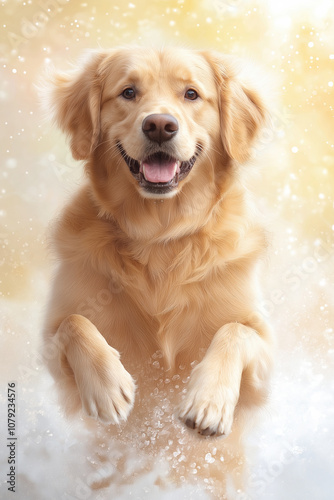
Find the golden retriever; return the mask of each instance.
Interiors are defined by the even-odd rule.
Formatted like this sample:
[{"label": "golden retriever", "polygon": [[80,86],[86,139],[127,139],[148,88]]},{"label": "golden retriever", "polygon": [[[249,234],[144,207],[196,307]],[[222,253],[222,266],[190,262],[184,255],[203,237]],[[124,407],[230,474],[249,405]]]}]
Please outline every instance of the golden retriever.
[{"label": "golden retriever", "polygon": [[241,82],[230,58],[208,50],[164,49],[127,47],[95,53],[75,72],[55,75],[52,82],[51,103],[55,121],[70,138],[73,158],[86,161],[87,182],[75,195],[56,222],[53,233],[53,243],[59,262],[49,303],[44,333],[44,354],[65,398],[64,403],[69,412],[83,408],[88,415],[107,423],[117,424],[126,420],[134,404],[136,385],[134,377],[139,366],[144,366],[156,351],[161,351],[166,368],[173,373],[182,365],[192,369],[186,393],[177,408],[178,416],[186,425],[204,436],[227,435],[231,432],[236,407],[260,405],[266,396],[271,363],[271,333],[257,311],[257,265],[266,248],[266,235],[258,220],[239,174],[240,166],[249,159],[256,136],[266,120],[267,112],[258,92]]}]

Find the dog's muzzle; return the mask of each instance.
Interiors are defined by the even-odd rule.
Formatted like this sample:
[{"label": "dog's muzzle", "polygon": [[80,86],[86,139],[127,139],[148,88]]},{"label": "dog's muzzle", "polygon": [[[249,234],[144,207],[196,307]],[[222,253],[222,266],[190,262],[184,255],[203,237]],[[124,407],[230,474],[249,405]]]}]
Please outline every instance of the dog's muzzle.
[{"label": "dog's muzzle", "polygon": [[130,171],[143,189],[148,193],[155,195],[163,195],[171,192],[178,186],[179,182],[185,178],[189,173],[202,149],[200,145],[197,145],[194,155],[187,161],[183,161],[173,156],[166,151],[173,148],[168,148],[167,142],[172,140],[177,134],[179,130],[179,125],[177,119],[169,114],[150,114],[142,121],[142,130],[147,140],[150,151],[154,151],[141,160],[137,160],[130,157],[124,149],[120,141],[117,142],[117,146]]},{"label": "dog's muzzle", "polygon": [[131,173],[138,182],[140,186],[147,192],[156,195],[164,195],[173,191],[184,178],[188,175],[192,168],[202,149],[199,144],[196,148],[195,154],[187,161],[181,161],[162,151],[159,151],[148,156],[141,161],[131,158],[126,152],[120,142],[117,142],[117,146]]}]

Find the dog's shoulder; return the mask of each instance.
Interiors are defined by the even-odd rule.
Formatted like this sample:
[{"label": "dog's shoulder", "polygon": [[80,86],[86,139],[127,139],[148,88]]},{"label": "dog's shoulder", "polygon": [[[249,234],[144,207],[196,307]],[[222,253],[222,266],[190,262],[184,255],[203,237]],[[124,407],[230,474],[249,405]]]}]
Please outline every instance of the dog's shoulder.
[{"label": "dog's shoulder", "polygon": [[83,255],[92,252],[94,246],[97,247],[107,243],[111,238],[111,229],[112,223],[99,216],[99,208],[95,202],[89,185],[85,185],[71,198],[55,221],[53,227],[51,240],[51,244],[57,255],[63,259],[72,259],[75,257],[79,259],[80,255],[86,259]]}]

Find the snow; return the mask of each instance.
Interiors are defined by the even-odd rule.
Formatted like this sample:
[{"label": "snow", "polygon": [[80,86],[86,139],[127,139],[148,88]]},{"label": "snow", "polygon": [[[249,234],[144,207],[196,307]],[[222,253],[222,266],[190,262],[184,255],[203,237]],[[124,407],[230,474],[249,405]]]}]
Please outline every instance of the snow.
[{"label": "snow", "polygon": [[[26,500],[119,499],[206,499],[228,469],[231,457],[219,440],[206,440],[200,443],[175,418],[174,407],[188,380],[168,376],[161,367],[159,353],[152,359],[151,374],[142,394],[143,410],[132,416],[128,425],[117,431],[81,417],[71,421],[64,418],[58,405],[52,379],[46,371],[40,356],[40,332],[51,273],[46,241],[46,232],[49,222],[81,181],[82,165],[72,159],[64,137],[46,124],[37,103],[36,87],[45,65],[66,68],[66,62],[74,62],[85,48],[108,47],[130,43],[166,44],[170,42],[216,49],[259,61],[277,83],[278,105],[272,100],[273,130],[267,130],[254,154],[254,163],[263,167],[253,186],[261,212],[267,215],[272,239],[264,269],[262,310],[275,329],[277,341],[276,364],[269,404],[247,440],[245,481],[232,497],[238,500],[331,500],[334,496],[334,386],[333,283],[334,279],[333,190],[334,181],[333,128],[333,37],[329,21],[334,15],[332,2],[319,0],[314,10],[308,2],[276,2],[203,0],[168,2],[139,0],[134,3],[52,0],[1,3],[2,33],[0,44],[1,153],[0,188],[0,330],[1,334],[0,393],[0,497]],[[17,400],[17,494],[7,491],[6,477],[9,470],[7,440],[7,383],[16,382]],[[239,478],[242,459],[234,463],[235,476]]]}]

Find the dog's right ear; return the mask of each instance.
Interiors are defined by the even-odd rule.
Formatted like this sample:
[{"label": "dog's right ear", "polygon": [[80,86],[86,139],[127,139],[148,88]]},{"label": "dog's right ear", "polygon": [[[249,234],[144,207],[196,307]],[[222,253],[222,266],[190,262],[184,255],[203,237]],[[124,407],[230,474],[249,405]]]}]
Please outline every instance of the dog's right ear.
[{"label": "dog's right ear", "polygon": [[78,160],[83,160],[88,158],[98,143],[100,134],[100,105],[103,82],[99,69],[103,60],[107,57],[106,53],[97,52],[90,55],[88,60],[80,66],[78,70],[63,74],[54,74],[49,77],[50,89],[48,99],[53,114],[53,118],[56,124],[71,137],[71,149],[73,157]]},{"label": "dog's right ear", "polygon": [[251,157],[251,149],[262,127],[269,122],[269,115],[264,101],[262,96],[253,83],[247,82],[248,78],[242,77],[235,61],[232,57],[213,52],[205,52],[205,56],[211,65],[213,70],[218,91],[219,107],[221,122],[221,134],[223,146],[230,157],[240,163],[246,162]]}]

